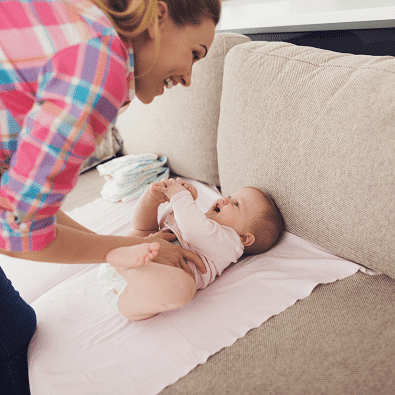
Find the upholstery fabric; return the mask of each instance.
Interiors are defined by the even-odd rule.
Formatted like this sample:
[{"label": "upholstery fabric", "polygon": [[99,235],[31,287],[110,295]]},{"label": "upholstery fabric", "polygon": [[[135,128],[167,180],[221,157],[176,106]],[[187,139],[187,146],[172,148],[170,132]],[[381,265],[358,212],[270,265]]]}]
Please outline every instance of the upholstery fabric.
[{"label": "upholstery fabric", "polygon": [[253,186],[263,189],[273,197],[283,215],[287,231],[323,246],[333,253],[395,278],[395,82],[395,59],[391,57],[378,57],[343,54],[285,43],[249,42],[232,49],[225,60],[224,78],[218,134],[218,157],[220,181],[223,194],[228,195],[244,186]]},{"label": "upholstery fabric", "polygon": [[384,275],[372,276],[357,273],[352,276],[332,284],[317,286],[311,295],[248,333],[231,347],[222,350],[174,384],[163,390],[159,395],[208,395],[227,394],[231,395],[248,394],[336,395],[342,394],[375,395],[391,395],[395,393],[395,377],[392,370],[395,365],[395,318],[393,311],[395,300],[395,280]]},{"label": "upholstery fabric", "polygon": [[117,126],[124,141],[124,154],[130,154],[154,153],[160,156],[164,155],[168,157],[168,163],[173,173],[215,185],[219,184],[216,148],[217,131],[222,83],[224,59],[229,49],[238,44],[249,41],[247,37],[241,35],[229,33],[217,34],[206,58],[196,63],[193,68],[192,83],[190,87],[186,89],[180,85],[165,91],[163,95],[155,98],[148,106],[134,99],[128,109],[118,118]]}]

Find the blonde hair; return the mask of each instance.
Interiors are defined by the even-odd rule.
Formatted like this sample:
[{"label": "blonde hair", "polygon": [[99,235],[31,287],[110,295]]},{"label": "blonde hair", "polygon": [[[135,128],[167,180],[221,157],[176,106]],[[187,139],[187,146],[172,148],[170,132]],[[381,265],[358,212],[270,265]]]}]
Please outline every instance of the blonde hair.
[{"label": "blonde hair", "polygon": [[123,40],[128,41],[145,31],[149,26],[153,20],[158,14],[157,0],[91,0],[108,16],[117,32]]},{"label": "blonde hair", "polygon": [[[115,29],[123,40],[128,41],[137,36],[146,30],[158,14],[158,0],[92,0],[108,17],[111,21]],[[200,24],[205,17],[211,18],[216,26],[219,21],[221,9],[221,5],[220,0],[162,0],[167,4],[170,16],[174,23],[180,26],[189,24],[194,25]]]}]

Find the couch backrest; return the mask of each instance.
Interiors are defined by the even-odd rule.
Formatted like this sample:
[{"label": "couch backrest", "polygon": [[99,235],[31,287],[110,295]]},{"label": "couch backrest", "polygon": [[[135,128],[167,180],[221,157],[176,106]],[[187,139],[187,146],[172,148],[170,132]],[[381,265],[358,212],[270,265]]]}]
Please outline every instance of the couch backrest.
[{"label": "couch backrest", "polygon": [[177,86],[167,91],[161,97],[156,97],[151,104],[145,105],[135,99],[124,113],[118,118],[117,127],[121,134],[124,141],[124,154],[137,154],[150,152],[168,157],[168,163],[172,171],[182,176],[188,177],[211,184],[219,185],[216,143],[223,75],[224,59],[230,48],[250,40],[246,36],[228,33],[217,34],[206,58],[196,63],[193,68],[192,83],[188,90],[181,86]]},{"label": "couch backrest", "polygon": [[391,57],[377,57],[343,54],[285,43],[249,42],[233,48],[226,56],[218,135],[218,157],[220,181],[223,193],[228,195],[244,186],[255,186],[268,192],[275,200],[283,215],[287,230],[324,247],[333,253],[395,277],[395,59]]}]

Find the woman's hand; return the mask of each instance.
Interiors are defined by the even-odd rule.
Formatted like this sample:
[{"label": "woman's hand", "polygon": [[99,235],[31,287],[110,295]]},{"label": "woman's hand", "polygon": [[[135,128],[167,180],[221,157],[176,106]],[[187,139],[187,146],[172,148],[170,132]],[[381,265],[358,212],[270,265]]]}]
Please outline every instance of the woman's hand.
[{"label": "woman's hand", "polygon": [[175,241],[177,238],[168,228],[155,233],[153,233],[146,237],[148,242],[157,242],[161,244],[154,262],[162,264],[182,268],[191,274],[191,271],[185,260],[189,261],[194,264],[201,273],[206,273],[206,267],[204,263],[201,259],[198,254],[192,252],[177,245],[170,243],[171,241]]}]

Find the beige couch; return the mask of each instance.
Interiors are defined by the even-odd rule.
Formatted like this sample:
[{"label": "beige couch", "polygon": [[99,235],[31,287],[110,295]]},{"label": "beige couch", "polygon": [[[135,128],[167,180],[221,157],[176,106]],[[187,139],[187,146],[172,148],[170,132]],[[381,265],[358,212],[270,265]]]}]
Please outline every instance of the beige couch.
[{"label": "beige couch", "polygon": [[[279,42],[250,42],[247,37],[233,34],[218,34],[207,58],[195,66],[191,89],[173,88],[147,107],[136,101],[119,119],[117,126],[124,140],[125,154],[151,152],[168,156],[171,169],[177,174],[220,186],[226,196],[243,186],[256,186],[268,192],[275,200],[283,215],[287,230],[319,245],[335,254],[356,262],[381,273],[375,277],[358,273],[342,281],[316,287],[312,294],[250,332],[232,346],[224,349],[174,384],[162,391],[162,395],[223,394],[395,394],[395,59],[390,57],[373,57],[342,54]],[[63,206],[65,210],[98,196],[104,182],[95,170],[83,175]]]}]

